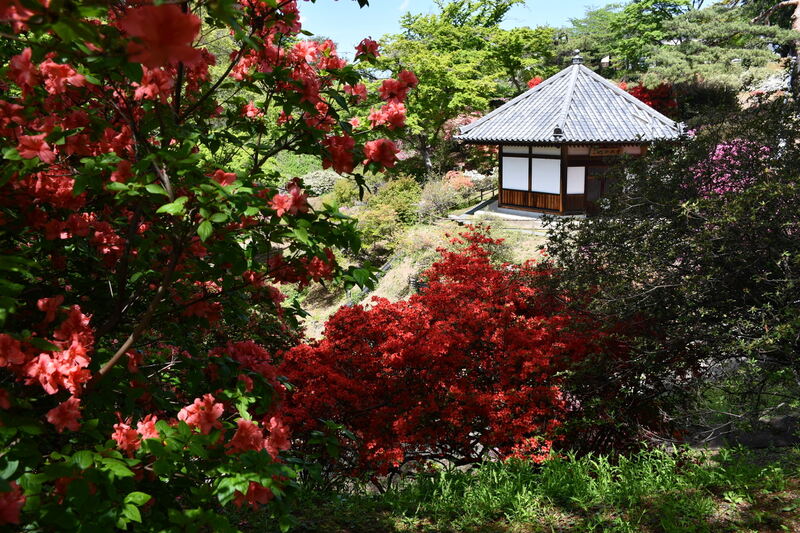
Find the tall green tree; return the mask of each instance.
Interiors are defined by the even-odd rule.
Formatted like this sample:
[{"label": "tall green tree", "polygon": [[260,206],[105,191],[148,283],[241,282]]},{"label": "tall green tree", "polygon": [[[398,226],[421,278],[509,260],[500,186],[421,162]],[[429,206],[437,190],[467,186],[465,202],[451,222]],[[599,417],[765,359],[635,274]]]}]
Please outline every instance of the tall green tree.
[{"label": "tall green tree", "polygon": [[687,0],[634,0],[626,4],[610,4],[600,8],[587,10],[584,18],[570,19],[571,26],[565,29],[566,39],[561,43],[559,54],[563,57],[572,55],[576,49],[580,51],[589,65],[598,66],[602,57],[610,56],[613,70],[626,75],[635,77],[639,73],[646,69],[648,56],[651,48],[666,39],[665,24],[676,16],[690,9],[691,3]]},{"label": "tall green tree", "polygon": [[[756,15],[753,22],[774,23],[782,27],[791,29],[796,32],[800,31],[800,0],[785,0],[781,1],[769,0],[729,0],[730,3],[743,6]],[[789,46],[788,55],[793,58],[794,64],[791,73],[791,86],[796,95],[800,90],[800,33],[796,33],[795,38]]]},{"label": "tall green tree", "polygon": [[462,114],[487,110],[493,98],[520,93],[528,79],[537,75],[546,75],[552,71],[552,46],[554,31],[549,28],[502,30],[498,25],[511,7],[523,0],[436,0],[439,12],[426,15],[405,14],[401,20],[402,33],[382,37],[383,54],[378,63],[380,69],[396,73],[403,69],[413,70],[421,82],[407,103],[408,119],[411,134],[404,139],[420,154],[426,173],[441,170],[433,154],[442,152],[446,123]]},{"label": "tall green tree", "polygon": [[732,8],[721,5],[715,5],[704,9],[690,11],[665,23],[664,30],[668,42],[654,47],[650,60],[651,65],[644,79],[654,83],[665,81],[675,84],[693,83],[736,91],[759,82],[775,72],[774,64],[781,58],[774,50],[776,46],[789,44],[797,37],[794,32],[783,28],[752,23],[750,17],[740,8]]},{"label": "tall green tree", "polygon": [[611,26],[613,40],[613,51],[624,70],[636,72],[646,69],[645,61],[652,46],[660,43],[668,37],[664,26],[673,18],[687,11],[691,4],[689,0],[635,0],[625,6],[619,15],[611,21]]},{"label": "tall green tree", "polygon": [[609,4],[601,8],[587,10],[584,17],[570,19],[570,26],[565,29],[558,51],[559,56],[563,58],[572,56],[575,50],[580,50],[587,64],[594,67],[598,65],[602,58],[613,53],[613,46],[616,40],[616,34],[614,28],[616,22],[620,17],[623,6],[619,4]]},{"label": "tall green tree", "polygon": [[523,27],[507,30],[498,29],[494,34],[491,43],[491,57],[503,71],[504,77],[513,87],[514,93],[520,93],[527,89],[526,82],[536,76],[548,76],[555,73],[558,69],[555,44],[556,36],[556,29],[549,27],[540,27],[534,28]]}]

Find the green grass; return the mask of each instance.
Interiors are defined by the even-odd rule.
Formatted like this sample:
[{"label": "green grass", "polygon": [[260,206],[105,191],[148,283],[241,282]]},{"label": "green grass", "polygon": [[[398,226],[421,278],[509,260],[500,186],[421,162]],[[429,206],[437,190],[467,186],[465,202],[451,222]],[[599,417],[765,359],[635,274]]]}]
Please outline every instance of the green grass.
[{"label": "green grass", "polygon": [[669,454],[658,451],[647,451],[614,460],[601,456],[557,458],[540,466],[520,461],[489,462],[471,471],[439,469],[407,479],[401,486],[382,495],[370,493],[365,486],[337,492],[306,492],[296,512],[297,531],[364,532],[371,531],[392,532],[418,531],[435,532],[527,532],[550,531],[679,532],[800,531],[800,483],[798,479],[799,454],[795,450],[778,456],[723,450],[714,454],[687,453]]}]

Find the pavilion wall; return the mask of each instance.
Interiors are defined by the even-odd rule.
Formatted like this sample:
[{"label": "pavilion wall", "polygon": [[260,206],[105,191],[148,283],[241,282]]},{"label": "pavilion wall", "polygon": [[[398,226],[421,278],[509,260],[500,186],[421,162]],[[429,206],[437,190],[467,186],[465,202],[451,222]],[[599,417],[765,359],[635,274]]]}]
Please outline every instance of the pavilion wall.
[{"label": "pavilion wall", "polygon": [[499,152],[499,207],[556,213],[583,213],[590,210],[605,188],[604,178],[598,174],[598,170],[607,167],[623,154],[638,155],[644,151],[641,145],[502,145]]}]

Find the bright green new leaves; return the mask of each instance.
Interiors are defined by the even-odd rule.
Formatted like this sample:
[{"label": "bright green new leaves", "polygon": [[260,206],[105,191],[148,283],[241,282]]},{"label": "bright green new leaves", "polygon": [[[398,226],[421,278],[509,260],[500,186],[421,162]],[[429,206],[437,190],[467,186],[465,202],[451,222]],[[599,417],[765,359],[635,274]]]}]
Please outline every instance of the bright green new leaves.
[{"label": "bright green new leaves", "polygon": [[401,20],[402,33],[382,37],[382,56],[379,60],[379,66],[394,73],[407,68],[415,73],[421,82],[406,104],[411,135],[406,138],[420,154],[429,173],[437,163],[431,159],[445,138],[445,122],[463,114],[488,111],[492,98],[517,94],[526,88],[525,84],[532,76],[552,74],[553,44],[554,30],[548,28],[504,30],[497,25],[517,0],[460,0],[450,2],[438,1],[439,12],[431,15],[404,15]]}]

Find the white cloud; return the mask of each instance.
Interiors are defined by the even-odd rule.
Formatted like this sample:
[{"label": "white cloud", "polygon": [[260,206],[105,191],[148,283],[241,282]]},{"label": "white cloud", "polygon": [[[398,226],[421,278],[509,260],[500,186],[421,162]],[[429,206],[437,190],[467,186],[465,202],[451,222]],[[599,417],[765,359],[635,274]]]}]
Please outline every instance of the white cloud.
[{"label": "white cloud", "polygon": [[400,12],[401,11],[405,11],[408,9],[410,2],[410,0],[403,0],[399,7]]}]

